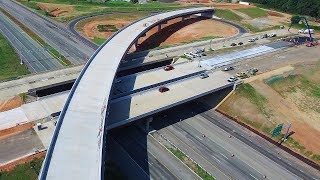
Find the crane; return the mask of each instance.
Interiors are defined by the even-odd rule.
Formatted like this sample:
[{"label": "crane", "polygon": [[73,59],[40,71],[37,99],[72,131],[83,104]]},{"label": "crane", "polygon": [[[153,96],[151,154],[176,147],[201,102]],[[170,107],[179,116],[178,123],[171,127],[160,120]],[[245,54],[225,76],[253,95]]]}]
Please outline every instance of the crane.
[{"label": "crane", "polygon": [[307,17],[301,16],[297,16],[296,15],[297,19],[291,19],[291,23],[288,30],[289,31],[292,25],[298,23],[302,20],[304,20],[307,27],[307,28],[309,35],[309,42],[307,42],[307,46],[314,46],[315,44],[313,43],[314,39],[313,39],[309,24],[306,18]]}]

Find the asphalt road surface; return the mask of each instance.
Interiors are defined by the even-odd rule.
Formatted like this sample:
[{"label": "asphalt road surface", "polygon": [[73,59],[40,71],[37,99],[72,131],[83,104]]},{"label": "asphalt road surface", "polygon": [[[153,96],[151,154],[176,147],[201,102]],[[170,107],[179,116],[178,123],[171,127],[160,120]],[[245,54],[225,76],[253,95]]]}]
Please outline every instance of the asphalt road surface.
[{"label": "asphalt road surface", "polygon": [[189,169],[171,154],[164,149],[160,144],[151,137],[149,137],[141,131],[141,130],[134,126],[130,126],[119,130],[117,133],[112,133],[112,137],[126,150],[131,157],[146,173],[150,175],[150,179],[199,179],[199,177]]},{"label": "asphalt road surface", "polygon": [[7,10],[9,13],[21,22],[22,22],[33,31],[35,32],[49,44],[63,55],[68,59],[74,64],[81,64],[87,61],[94,52],[94,50],[80,39],[68,30],[65,25],[61,24],[41,15],[38,14],[32,10],[29,9],[16,2],[9,0],[0,0],[0,6]]},{"label": "asphalt road surface", "polygon": [[42,47],[36,42],[32,39],[15,24],[7,17],[4,14],[0,13],[0,31],[8,40],[13,46],[15,48],[21,59],[27,67],[31,72],[36,73],[51,70],[56,70],[64,67]]},{"label": "asphalt road surface", "polygon": [[174,121],[168,127],[163,127],[162,123],[158,121],[152,122],[152,127],[159,130],[152,135],[159,139],[161,134],[190,157],[198,163],[211,174],[220,179],[308,179],[318,179],[320,178],[316,171],[299,160],[292,160],[277,153],[281,151],[278,147],[278,152],[271,148],[260,140],[253,137],[245,136],[241,127],[228,123],[213,112],[209,111],[202,112],[200,105],[194,105],[187,104],[182,107],[172,111],[165,112],[166,116],[161,120],[166,121]]}]

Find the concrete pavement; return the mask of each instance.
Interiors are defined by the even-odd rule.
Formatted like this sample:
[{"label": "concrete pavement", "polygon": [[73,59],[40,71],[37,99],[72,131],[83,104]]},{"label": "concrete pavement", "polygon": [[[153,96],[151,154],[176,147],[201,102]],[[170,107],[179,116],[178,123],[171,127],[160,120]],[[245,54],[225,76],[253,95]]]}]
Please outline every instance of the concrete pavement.
[{"label": "concrete pavement", "polygon": [[26,156],[33,154],[37,151],[41,151],[44,150],[44,147],[36,133],[35,133],[33,129],[29,129],[29,130],[21,132],[11,136],[5,137],[0,138],[0,166],[1,166],[10,162],[13,160]]}]

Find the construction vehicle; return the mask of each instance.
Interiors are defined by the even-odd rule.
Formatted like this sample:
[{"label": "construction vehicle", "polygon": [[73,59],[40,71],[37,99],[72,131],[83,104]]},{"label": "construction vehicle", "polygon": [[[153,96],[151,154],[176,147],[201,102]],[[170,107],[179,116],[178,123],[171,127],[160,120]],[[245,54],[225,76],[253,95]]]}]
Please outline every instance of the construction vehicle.
[{"label": "construction vehicle", "polygon": [[315,42],[312,36],[313,30],[312,28],[311,30],[307,20],[304,16],[298,16],[298,20],[299,20],[298,22],[294,22],[292,18],[291,23],[288,30],[289,31],[292,25],[296,23],[298,23],[302,20],[306,21],[305,22],[305,26],[306,24],[307,29],[302,32],[302,30],[299,31],[299,32],[301,31],[301,33],[306,33],[306,31],[309,35],[309,40],[310,41],[306,42],[306,46],[309,47],[311,47],[317,45],[317,42]]},{"label": "construction vehicle", "polygon": [[243,78],[244,78],[248,77],[247,73],[243,72],[239,72],[241,73],[237,73],[236,76],[236,77]]}]

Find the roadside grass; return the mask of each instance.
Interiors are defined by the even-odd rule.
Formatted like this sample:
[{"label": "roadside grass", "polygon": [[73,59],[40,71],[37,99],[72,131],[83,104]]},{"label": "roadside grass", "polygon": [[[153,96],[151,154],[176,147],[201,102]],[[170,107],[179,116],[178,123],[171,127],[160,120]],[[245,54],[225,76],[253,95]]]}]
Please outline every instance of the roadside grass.
[{"label": "roadside grass", "polygon": [[268,16],[267,12],[259,8],[247,8],[245,9],[236,9],[236,10],[245,14],[251,17],[251,18],[255,18],[266,17]]},{"label": "roadside grass", "polygon": [[38,158],[40,159],[35,159],[30,162],[23,164],[19,165],[12,170],[7,172],[0,172],[0,179],[3,180],[34,180],[38,178],[38,175],[40,171],[42,163],[44,159],[45,158]]},{"label": "roadside grass", "polygon": [[270,117],[271,115],[266,109],[267,98],[260,94],[249,84],[245,83],[246,84],[242,84],[236,89],[236,93],[238,93],[242,96],[246,97],[252,104],[256,105],[260,112],[264,114],[266,117]]},{"label": "roadside grass", "polygon": [[102,45],[106,40],[107,39],[96,37],[93,38],[95,39],[92,39],[93,42],[98,45]]},{"label": "roadside grass", "polygon": [[[320,98],[320,85],[309,80],[304,76],[299,74],[300,75],[290,75],[284,78],[285,77],[281,77],[274,80],[273,81],[269,80],[266,81],[269,86],[270,86],[280,94],[284,97],[285,93],[290,93],[295,92],[298,90],[296,89],[301,89],[302,91],[307,93],[307,95],[310,95],[316,98]],[[270,78],[274,78],[276,77],[272,77]]]},{"label": "roadside grass", "polygon": [[[304,23],[302,24],[296,24],[292,25],[292,28],[299,29],[306,29],[306,25]],[[314,29],[314,31],[320,32],[320,26],[309,25],[310,29]]]},{"label": "roadside grass", "polygon": [[222,54],[236,50],[247,48],[257,45],[256,44],[255,42],[248,44],[240,46],[231,47],[230,45],[232,42],[229,42],[230,44],[224,45],[225,47],[221,49],[213,50],[215,49],[209,49],[209,51],[205,53],[208,55],[217,55]]},{"label": "roadside grass", "polygon": [[115,32],[119,30],[115,25],[109,24],[102,24],[104,25],[99,24],[98,26],[97,24],[98,31],[101,32],[110,32],[108,31],[112,32]]},{"label": "roadside grass", "polygon": [[[170,3],[170,4],[163,3],[151,1],[146,4],[136,4],[128,2],[122,1],[108,1],[104,3],[92,2],[85,1],[69,0],[30,0],[32,1],[24,0],[17,0],[26,6],[27,6],[40,12],[39,7],[35,4],[39,3],[43,3],[62,4],[74,5],[75,12],[68,15],[63,15],[56,17],[52,17],[55,19],[62,22],[67,22],[84,15],[111,12],[140,12],[138,11],[147,12],[157,12],[162,11],[173,10],[182,8],[191,7],[192,6],[182,6],[178,4],[174,4]],[[45,14],[42,10],[41,14]]]},{"label": "roadside grass", "polygon": [[243,26],[251,32],[255,33],[260,32],[268,31],[271,30],[280,29],[280,25],[272,26],[267,28],[263,28],[261,29],[248,23],[241,23],[242,27]]},{"label": "roadside grass", "polygon": [[218,9],[216,10],[214,15],[216,15],[218,17],[231,21],[240,22],[243,18],[238,15],[234,13],[230,10],[222,10]]},{"label": "roadside grass", "polygon": [[169,150],[179,159],[191,169],[199,176],[204,180],[214,180],[215,178],[209,174],[202,168],[197,164],[188,158],[183,152],[176,148],[170,147],[167,146],[168,151]]},{"label": "roadside grass", "polygon": [[56,50],[48,44],[41,38],[35,33],[14,17],[6,11],[0,7],[0,11],[3,13],[9,18],[16,24],[25,32],[34,40],[41,46],[46,48],[49,54],[50,54],[59,61],[60,61],[61,64],[65,66],[69,66],[73,64]]},{"label": "roadside grass", "polygon": [[0,81],[9,80],[14,79],[20,76],[25,75],[30,73],[26,67],[25,65],[21,65],[20,63],[20,59],[18,55],[15,51],[14,49],[4,36],[0,33]]}]

